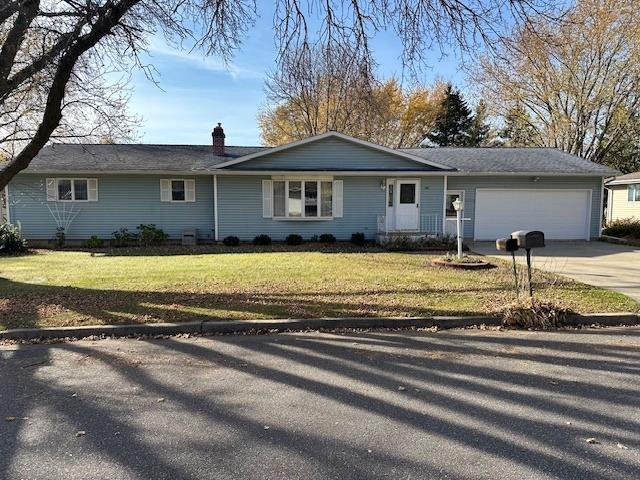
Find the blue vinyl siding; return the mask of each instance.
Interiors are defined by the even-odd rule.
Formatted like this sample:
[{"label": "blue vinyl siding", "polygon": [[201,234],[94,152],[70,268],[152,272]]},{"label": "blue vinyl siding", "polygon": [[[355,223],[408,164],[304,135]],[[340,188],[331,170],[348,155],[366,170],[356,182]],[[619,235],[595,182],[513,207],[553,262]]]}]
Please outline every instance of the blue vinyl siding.
[{"label": "blue vinyl siding", "polygon": [[[473,238],[474,234],[475,197],[477,188],[524,189],[591,189],[591,223],[590,228],[591,238],[598,238],[600,234],[599,230],[601,203],[601,187],[602,177],[583,177],[561,176],[548,177],[518,176],[448,176],[448,190],[465,190],[465,207],[464,216],[471,219],[465,223],[464,234],[465,238]],[[530,207],[535,210],[535,204]],[[563,208],[559,204],[557,208]],[[497,216],[501,212],[496,212]]]},{"label": "blue vinyl siding", "polygon": [[382,177],[335,177],[336,180],[343,180],[343,217],[330,220],[276,220],[262,217],[262,180],[272,178],[269,176],[218,176],[218,207],[220,240],[229,235],[235,235],[244,240],[250,240],[260,234],[268,234],[275,240],[282,240],[289,234],[300,234],[306,239],[314,235],[329,233],[340,239],[349,239],[354,232],[363,232],[370,239],[374,238],[377,230],[377,215],[384,215],[385,207],[385,192],[380,188]]},{"label": "blue vinyl siding", "polygon": [[60,213],[64,208],[79,212],[66,232],[67,239],[85,239],[93,235],[107,239],[112,237],[112,232],[123,227],[135,232],[139,223],[155,224],[166,232],[173,238],[180,238],[184,228],[197,228],[199,237],[205,239],[213,239],[213,182],[211,176],[185,177],[178,178],[196,178],[196,203],[173,203],[160,201],[160,178],[172,178],[166,175],[64,175],[64,177],[98,178],[98,202],[48,202],[46,198],[46,177],[63,177],[63,175],[47,175],[19,174],[9,185],[11,223],[20,223],[25,239],[53,239],[57,225],[48,207],[55,209],[56,204]]},{"label": "blue vinyl siding", "polygon": [[[225,176],[218,176],[218,207],[220,239],[233,234],[244,240],[250,240],[260,234],[268,234],[275,240],[283,240],[288,234],[299,234],[306,238],[325,233],[331,233],[339,239],[348,240],[353,232],[363,232],[369,240],[375,238],[377,231],[377,216],[386,214],[386,193],[381,187],[384,177],[335,177],[336,180],[343,180],[343,217],[330,220],[289,220],[262,218],[262,180],[272,178],[268,176]],[[421,214],[436,214],[441,215],[443,198],[443,177],[421,177]]]},{"label": "blue vinyl siding", "polygon": [[430,166],[371,148],[336,138],[328,138],[275,153],[227,167],[226,169],[253,170],[275,169],[280,170],[384,170],[438,170]]}]

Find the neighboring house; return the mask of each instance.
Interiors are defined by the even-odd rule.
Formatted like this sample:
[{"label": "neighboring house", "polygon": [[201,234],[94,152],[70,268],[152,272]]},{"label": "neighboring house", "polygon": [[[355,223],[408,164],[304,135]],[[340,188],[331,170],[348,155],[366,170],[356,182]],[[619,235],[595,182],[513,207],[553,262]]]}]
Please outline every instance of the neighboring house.
[{"label": "neighboring house", "polygon": [[608,202],[606,215],[606,219],[608,223],[618,219],[635,218],[640,220],[640,172],[636,172],[616,177],[606,182],[606,187],[608,191]]},{"label": "neighboring house", "polygon": [[307,238],[329,232],[339,239],[349,239],[353,232],[363,232],[370,240],[381,234],[455,234],[455,214],[451,203],[460,196],[464,203],[464,235],[466,239],[493,240],[520,229],[540,229],[551,239],[592,239],[600,236],[604,177],[610,177],[615,171],[554,149],[538,148],[432,148],[395,150],[333,132],[320,135],[275,148],[224,146],[224,134],[220,125],[212,132],[214,146],[151,145],[135,144],[105,145],[55,145],[44,148],[25,171],[14,177],[8,188],[10,221],[20,225],[24,236],[32,241],[52,239],[58,226],[66,227],[66,238],[80,240],[95,235],[108,240],[114,230],[124,227],[132,231],[141,223],[156,225],[178,240],[185,229],[197,229],[199,241],[221,240],[231,234],[247,241],[262,233],[280,241],[293,232]]}]

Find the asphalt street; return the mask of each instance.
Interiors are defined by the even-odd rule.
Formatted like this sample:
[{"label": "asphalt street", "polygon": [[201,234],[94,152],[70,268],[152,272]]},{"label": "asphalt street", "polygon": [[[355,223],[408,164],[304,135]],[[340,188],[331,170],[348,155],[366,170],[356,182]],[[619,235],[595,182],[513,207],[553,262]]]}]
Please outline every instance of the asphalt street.
[{"label": "asphalt street", "polygon": [[0,479],[575,479],[640,479],[640,327],[552,332],[453,330],[435,332],[297,333],[256,336],[227,336],[146,340],[91,340],[45,345],[0,345]]}]

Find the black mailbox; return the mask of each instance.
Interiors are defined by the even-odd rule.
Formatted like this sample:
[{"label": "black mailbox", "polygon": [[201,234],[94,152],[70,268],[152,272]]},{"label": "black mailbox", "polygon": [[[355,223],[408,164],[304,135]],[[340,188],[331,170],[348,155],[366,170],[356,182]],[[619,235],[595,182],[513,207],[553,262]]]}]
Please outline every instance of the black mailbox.
[{"label": "black mailbox", "polygon": [[518,244],[517,239],[509,238],[496,239],[496,249],[502,251],[513,252],[518,250]]},{"label": "black mailbox", "polygon": [[545,247],[544,234],[542,231],[526,231],[522,230],[511,233],[511,238],[516,240],[519,248],[528,249]]}]

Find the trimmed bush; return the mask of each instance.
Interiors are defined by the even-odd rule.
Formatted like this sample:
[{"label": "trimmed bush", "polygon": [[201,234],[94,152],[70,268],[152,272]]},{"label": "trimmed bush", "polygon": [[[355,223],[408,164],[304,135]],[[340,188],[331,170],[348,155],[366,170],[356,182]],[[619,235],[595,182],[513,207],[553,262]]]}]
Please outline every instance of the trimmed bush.
[{"label": "trimmed bush", "polygon": [[140,232],[137,236],[140,245],[145,246],[161,245],[163,243],[168,239],[169,235],[165,233],[161,228],[157,228],[155,224],[140,224],[136,229]]},{"label": "trimmed bush", "polygon": [[360,232],[357,232],[352,234],[351,239],[351,243],[356,244],[354,245],[362,246],[364,245],[366,241],[364,233]]},{"label": "trimmed bush", "polygon": [[122,228],[112,233],[113,239],[113,246],[117,248],[122,248],[130,246],[137,242],[137,235],[133,233],[129,232],[127,228]]},{"label": "trimmed bush", "polygon": [[21,236],[19,229],[17,227],[10,224],[0,224],[0,255],[8,255],[26,252],[27,250],[27,243]]},{"label": "trimmed bush", "polygon": [[299,245],[303,243],[304,241],[302,236],[297,234],[291,234],[286,237],[285,242],[288,245]]},{"label": "trimmed bush", "polygon": [[240,243],[240,239],[236,236],[228,236],[223,239],[223,243],[225,246],[234,247],[239,245]]},{"label": "trimmed bush", "polygon": [[629,238],[640,239],[640,220],[633,218],[628,218],[626,219],[622,219],[616,220],[607,225],[603,230],[603,234],[615,237],[624,238],[631,237]]},{"label": "trimmed bush", "polygon": [[104,243],[102,239],[101,239],[95,235],[92,235],[86,242],[86,247],[91,249],[98,248],[102,247]]},{"label": "trimmed bush", "polygon": [[321,234],[319,238],[319,241],[322,243],[334,243],[336,242],[336,238],[334,235],[330,234]]},{"label": "trimmed bush", "polygon": [[262,246],[266,246],[272,244],[272,240],[270,236],[265,234],[263,234],[256,236],[253,240],[253,244],[255,245]]}]

